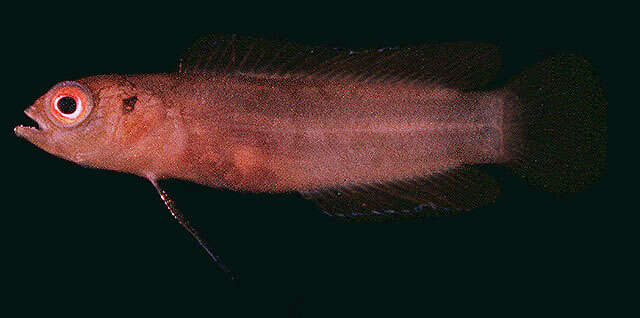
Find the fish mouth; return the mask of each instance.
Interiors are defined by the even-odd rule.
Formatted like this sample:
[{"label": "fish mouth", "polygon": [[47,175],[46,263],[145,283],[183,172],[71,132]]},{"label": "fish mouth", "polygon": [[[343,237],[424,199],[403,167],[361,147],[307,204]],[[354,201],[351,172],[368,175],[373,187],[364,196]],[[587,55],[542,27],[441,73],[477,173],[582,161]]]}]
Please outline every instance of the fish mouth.
[{"label": "fish mouth", "polygon": [[37,115],[36,111],[32,106],[24,111],[25,115],[29,118],[31,122],[27,125],[19,125],[14,128],[14,133],[18,136],[29,140],[31,138],[46,130],[47,126],[45,122]]}]

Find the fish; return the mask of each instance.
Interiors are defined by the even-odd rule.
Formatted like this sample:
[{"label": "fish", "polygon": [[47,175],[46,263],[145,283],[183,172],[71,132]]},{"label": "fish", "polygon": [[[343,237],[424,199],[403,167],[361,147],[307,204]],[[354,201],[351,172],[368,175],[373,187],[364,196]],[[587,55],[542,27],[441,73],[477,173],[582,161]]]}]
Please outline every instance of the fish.
[{"label": "fish", "polygon": [[149,180],[175,219],[192,235],[220,268],[235,277],[201,237],[161,184],[161,180],[178,179],[211,187],[250,192],[297,192],[316,203],[326,215],[357,220],[374,220],[379,217],[436,214],[456,214],[489,204],[499,195],[499,183],[477,167],[484,164],[504,164],[531,183],[551,192],[580,192],[599,178],[606,159],[606,103],[592,67],[585,59],[572,55],[554,56],[531,67],[499,89],[484,89],[500,68],[499,48],[487,43],[462,42],[427,44],[415,47],[356,50],[306,46],[293,43],[232,35],[212,35],[200,39],[184,54],[175,73],[155,74],[99,75],[57,83],[24,111],[38,126],[16,126],[14,133],[49,153],[84,166],[130,173]]}]

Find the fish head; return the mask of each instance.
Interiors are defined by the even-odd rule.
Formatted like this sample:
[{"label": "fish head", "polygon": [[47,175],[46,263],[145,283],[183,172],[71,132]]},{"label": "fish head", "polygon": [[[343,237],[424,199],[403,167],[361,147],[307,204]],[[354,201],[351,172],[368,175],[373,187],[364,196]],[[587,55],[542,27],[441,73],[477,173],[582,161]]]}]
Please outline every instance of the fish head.
[{"label": "fish head", "polygon": [[54,155],[85,166],[112,170],[129,171],[142,150],[138,146],[163,116],[161,100],[146,90],[142,91],[127,76],[115,75],[99,75],[73,81],[66,81],[56,84],[24,111],[27,116],[37,123],[37,127],[19,125],[13,129],[15,133],[45,151]]}]

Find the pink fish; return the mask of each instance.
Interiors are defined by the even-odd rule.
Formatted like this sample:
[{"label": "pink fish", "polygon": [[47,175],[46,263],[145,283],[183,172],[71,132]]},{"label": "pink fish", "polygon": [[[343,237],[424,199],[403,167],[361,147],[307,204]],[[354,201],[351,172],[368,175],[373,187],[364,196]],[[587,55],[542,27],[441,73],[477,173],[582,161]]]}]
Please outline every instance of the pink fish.
[{"label": "pink fish", "polygon": [[189,231],[223,270],[228,271],[175,206],[158,182],[163,179],[181,179],[213,187],[254,192],[298,192],[316,203],[327,214],[341,217],[373,219],[392,215],[451,214],[491,203],[499,192],[497,183],[475,166],[482,164],[506,164],[534,184],[555,192],[579,192],[598,178],[604,161],[606,103],[586,60],[568,55],[553,57],[531,68],[500,90],[481,90],[497,72],[501,60],[497,48],[488,44],[463,42],[355,52],[232,36],[209,36],[197,42],[184,56],[176,74],[101,75],[58,83],[24,111],[39,127],[16,126],[15,133],[47,152],[82,165],[134,174],[150,180],[175,218]]}]

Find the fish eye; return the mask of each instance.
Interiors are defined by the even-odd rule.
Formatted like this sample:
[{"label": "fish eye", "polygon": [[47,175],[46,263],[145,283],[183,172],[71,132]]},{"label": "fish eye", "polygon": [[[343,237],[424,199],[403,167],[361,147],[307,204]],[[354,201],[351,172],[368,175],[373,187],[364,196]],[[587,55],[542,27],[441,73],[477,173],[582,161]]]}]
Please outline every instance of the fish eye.
[{"label": "fish eye", "polygon": [[71,96],[61,96],[55,101],[55,105],[57,109],[57,110],[64,114],[68,115],[72,114],[78,109],[77,107],[77,103],[75,98]]},{"label": "fish eye", "polygon": [[52,121],[57,124],[64,127],[71,127],[80,123],[88,114],[91,108],[91,100],[89,95],[84,87],[77,83],[73,82],[64,82],[57,85],[52,89],[53,95],[51,96],[47,114]]}]

